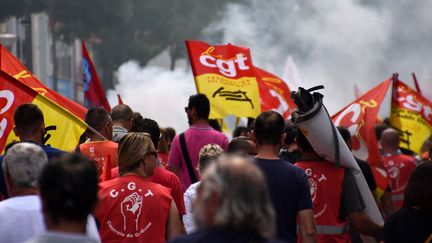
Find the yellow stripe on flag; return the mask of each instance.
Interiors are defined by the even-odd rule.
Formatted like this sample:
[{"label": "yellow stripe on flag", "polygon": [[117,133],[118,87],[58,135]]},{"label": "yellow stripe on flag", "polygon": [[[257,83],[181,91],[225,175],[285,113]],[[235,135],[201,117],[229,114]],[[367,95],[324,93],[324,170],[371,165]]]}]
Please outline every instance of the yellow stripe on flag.
[{"label": "yellow stripe on flag", "polygon": [[[31,103],[36,105],[40,108],[44,115],[45,129],[46,129],[45,140],[47,137],[46,145],[66,151],[70,152],[74,150],[78,143],[80,136],[87,128],[87,124],[83,121],[69,112],[59,105],[43,95],[38,94]],[[9,134],[6,145],[11,142],[20,140],[16,136],[13,131]]]}]

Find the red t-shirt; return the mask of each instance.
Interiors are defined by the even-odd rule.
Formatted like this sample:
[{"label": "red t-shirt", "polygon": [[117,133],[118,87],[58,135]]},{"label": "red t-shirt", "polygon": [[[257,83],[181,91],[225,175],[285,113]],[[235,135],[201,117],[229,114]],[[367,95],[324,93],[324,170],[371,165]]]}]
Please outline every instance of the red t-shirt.
[{"label": "red t-shirt", "polygon": [[166,226],[168,221],[170,206],[172,200],[169,189],[158,184],[148,181],[141,177],[133,175],[128,175],[122,177],[100,183],[99,186],[99,201],[95,214],[100,224],[100,229],[99,231],[102,242],[144,242],[157,243],[166,241]]},{"label": "red t-shirt", "polygon": [[88,158],[96,162],[97,169],[98,171],[98,175],[101,176],[103,169],[104,164],[105,166],[105,161],[109,154],[110,160],[110,164],[111,168],[117,167],[117,152],[118,144],[111,141],[106,140],[104,141],[96,141],[83,143],[79,147],[80,152]]},{"label": "red t-shirt", "polygon": [[[186,211],[184,203],[184,194],[180,182],[179,178],[173,173],[161,167],[156,167],[153,176],[149,177],[147,180],[161,185],[170,189],[171,189],[171,195],[176,205],[179,215],[185,215]],[[119,171],[118,167],[111,170],[111,178],[119,178]]]},{"label": "red t-shirt", "polygon": [[398,209],[402,208],[404,199],[404,193],[410,177],[416,166],[415,158],[404,154],[395,154],[397,155],[383,156],[383,164],[388,174],[390,180],[390,184],[392,189],[392,198],[395,204]]},{"label": "red t-shirt", "polygon": [[169,153],[167,152],[158,152],[158,157],[160,160],[162,167],[165,167],[163,168],[167,167],[168,163]]}]

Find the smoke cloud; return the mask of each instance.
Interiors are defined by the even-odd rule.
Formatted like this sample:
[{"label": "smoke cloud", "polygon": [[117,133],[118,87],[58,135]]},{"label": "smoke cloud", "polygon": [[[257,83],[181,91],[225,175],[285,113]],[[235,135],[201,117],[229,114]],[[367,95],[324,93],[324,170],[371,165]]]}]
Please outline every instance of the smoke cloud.
[{"label": "smoke cloud", "polygon": [[[310,87],[320,84],[324,84],[325,103],[331,113],[335,113],[354,99],[354,83],[364,92],[388,78],[394,72],[399,72],[401,79],[412,85],[411,72],[415,72],[426,96],[432,99],[432,49],[429,45],[432,41],[432,16],[429,12],[432,7],[432,2],[427,0],[412,1],[402,0],[387,1],[357,0],[347,0],[343,1],[323,0],[318,1],[306,0],[301,1],[289,0],[282,1],[272,0],[266,1],[252,0],[247,4],[228,4],[219,19],[203,31],[203,40],[213,43],[232,43],[250,48],[254,64],[282,77],[287,58],[291,55],[299,70],[303,86]],[[146,67],[142,69],[133,63],[126,63],[118,71],[119,84],[116,89],[132,107],[146,115],[159,121],[162,126],[170,125],[182,131],[187,125],[182,107],[187,103],[187,97],[195,92],[193,77],[190,71],[183,67],[177,69],[172,72],[165,68]],[[381,110],[388,116],[389,107],[388,100]]]}]

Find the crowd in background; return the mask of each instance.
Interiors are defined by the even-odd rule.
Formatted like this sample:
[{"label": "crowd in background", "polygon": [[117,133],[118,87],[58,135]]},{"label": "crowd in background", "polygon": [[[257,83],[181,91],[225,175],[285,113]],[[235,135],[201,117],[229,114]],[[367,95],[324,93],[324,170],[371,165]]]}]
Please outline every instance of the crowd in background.
[{"label": "crowd in background", "polygon": [[[385,123],[377,125],[375,130],[382,157],[382,172],[387,175],[387,183],[382,185],[367,162],[355,158],[386,222],[379,226],[364,212],[366,206],[351,172],[347,169],[325,160],[316,153],[303,132],[276,112],[267,111],[250,121],[247,127],[237,126],[230,141],[221,131],[221,127],[216,120],[209,120],[210,104],[205,94],[191,95],[185,110],[190,127],[178,135],[173,128],[160,128],[157,122],[134,111],[128,105],[117,105],[109,112],[101,108],[88,109],[85,121],[91,128],[84,132],[74,152],[68,153],[43,144],[42,139],[45,132],[44,115],[35,104],[22,104],[14,112],[14,131],[20,141],[8,144],[0,161],[0,242],[258,242],[432,242],[432,177],[431,144],[426,144],[423,154],[417,156],[399,147],[399,133]],[[350,131],[343,127],[337,127],[350,150],[352,145]]]}]

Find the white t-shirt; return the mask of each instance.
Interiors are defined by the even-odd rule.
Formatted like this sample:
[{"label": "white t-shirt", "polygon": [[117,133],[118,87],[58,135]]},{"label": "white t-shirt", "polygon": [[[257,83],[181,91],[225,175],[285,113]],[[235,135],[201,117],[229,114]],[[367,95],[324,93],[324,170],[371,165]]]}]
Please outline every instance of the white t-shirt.
[{"label": "white t-shirt", "polygon": [[[45,232],[45,226],[43,220],[43,216],[41,208],[41,202],[39,196],[35,195],[27,195],[25,196],[18,196],[10,198],[0,202],[0,242],[16,243],[20,243]],[[87,236],[100,242],[100,239],[95,222],[92,216],[90,216],[87,225]]]},{"label": "white t-shirt", "polygon": [[192,208],[192,204],[196,196],[197,189],[201,182],[197,182],[189,186],[189,188],[185,191],[184,196],[184,201],[186,213],[183,217],[183,222],[186,232],[189,234],[195,231],[195,226],[193,216]]}]

